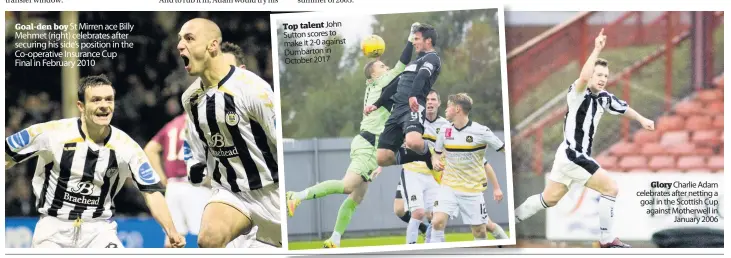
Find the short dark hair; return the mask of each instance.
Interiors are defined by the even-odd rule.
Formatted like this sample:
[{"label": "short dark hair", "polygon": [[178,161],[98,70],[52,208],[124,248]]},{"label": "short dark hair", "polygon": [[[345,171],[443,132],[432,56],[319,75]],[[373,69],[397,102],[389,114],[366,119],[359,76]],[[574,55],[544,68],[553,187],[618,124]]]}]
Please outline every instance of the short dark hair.
[{"label": "short dark hair", "polygon": [[379,60],[374,60],[367,63],[364,68],[364,74],[366,79],[371,79],[372,76],[371,75],[373,72],[373,65]]},{"label": "short dark hair", "polygon": [[595,61],[595,66],[599,66],[608,67],[608,61],[605,59],[601,58],[597,58],[596,63]]},{"label": "short dark hair", "polygon": [[243,65],[245,62],[245,56],[243,50],[237,45],[230,42],[225,42],[221,44],[221,49],[222,53],[229,53],[235,56],[237,66]]},{"label": "short dark hair", "polygon": [[427,96],[431,94],[432,93],[436,94],[437,99],[440,100],[440,96],[438,92],[437,91],[432,89],[433,90],[430,90],[428,94],[427,95]]},{"label": "short dark hair", "polygon": [[87,88],[92,87],[106,85],[110,86],[114,89],[111,82],[106,75],[103,74],[99,75],[95,75],[84,77],[79,80],[79,84],[77,96],[79,101],[85,102],[85,92]]},{"label": "short dark hair", "polygon": [[431,43],[433,47],[437,45],[437,33],[434,27],[428,24],[422,24],[417,28],[417,32],[421,32],[422,36],[424,40],[429,39],[431,39]]},{"label": "short dark hair", "polygon": [[448,101],[454,103],[452,104],[458,105],[461,107],[465,114],[469,114],[471,110],[473,102],[471,97],[470,97],[465,93],[459,93],[457,94],[451,95],[448,97]]}]

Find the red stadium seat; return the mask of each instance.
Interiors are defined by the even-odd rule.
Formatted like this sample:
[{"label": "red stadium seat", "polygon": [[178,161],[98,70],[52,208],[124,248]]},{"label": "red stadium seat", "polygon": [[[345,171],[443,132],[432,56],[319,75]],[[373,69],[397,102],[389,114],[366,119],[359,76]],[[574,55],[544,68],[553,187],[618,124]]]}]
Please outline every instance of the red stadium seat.
[{"label": "red stadium seat", "polygon": [[707,89],[705,90],[701,90],[698,94],[696,98],[700,101],[703,102],[712,102],[718,100],[723,100],[723,91],[718,89]]},{"label": "red stadium seat", "polygon": [[657,122],[656,129],[659,133],[663,133],[665,132],[682,130],[685,124],[685,120],[684,117],[680,116],[663,116],[659,118]]},{"label": "red stadium seat", "polygon": [[722,113],[721,115],[716,115],[713,121],[712,125],[714,129],[723,129],[724,127],[724,120],[723,122],[724,117]]},{"label": "red stadium seat", "polygon": [[678,131],[676,132],[670,132],[663,134],[662,139],[661,137],[660,143],[667,146],[678,145],[684,144],[688,142],[689,136],[689,132],[687,131]]},{"label": "red stadium seat", "polygon": [[636,132],[634,136],[633,137],[634,143],[641,144],[656,142],[660,141],[660,134],[654,131],[641,130],[641,131]]},{"label": "red stadium seat", "polygon": [[710,115],[716,115],[723,114],[724,112],[724,107],[723,100],[719,100],[721,101],[714,101],[707,104],[705,108],[704,113]]},{"label": "red stadium seat", "polygon": [[596,160],[604,169],[609,170],[613,170],[617,168],[617,162],[618,158],[616,156],[602,155],[598,157],[597,156]]},{"label": "red stadium seat", "polygon": [[693,133],[692,142],[693,142],[700,146],[713,147],[718,145],[721,144],[720,134],[719,131],[715,130],[704,130],[700,131],[697,131]]},{"label": "red stadium seat", "polygon": [[652,170],[670,169],[675,167],[675,158],[671,156],[655,156],[650,159],[649,166]]},{"label": "red stadium seat", "polygon": [[724,163],[723,158],[725,157],[721,156],[715,156],[708,159],[708,168],[715,171],[722,170],[724,169],[723,165]]},{"label": "red stadium seat", "polygon": [[706,116],[691,116],[687,119],[685,123],[685,127],[686,129],[694,131],[711,129],[712,127],[712,117],[710,116],[704,115]]},{"label": "red stadium seat", "polygon": [[635,144],[628,142],[624,141],[622,141],[615,144],[610,147],[610,153],[616,156],[621,156],[629,154],[636,153],[637,149],[638,149]]},{"label": "red stadium seat", "polygon": [[623,170],[628,171],[635,169],[647,169],[648,163],[647,165],[647,160],[645,157],[641,156],[624,156],[619,163],[619,167]]},{"label": "red stadium seat", "polygon": [[713,148],[707,147],[696,147],[695,149],[695,153],[696,155],[707,156],[711,156],[715,154]]},{"label": "red stadium seat", "polygon": [[695,154],[696,148],[694,144],[683,143],[685,144],[667,145],[663,145],[668,154],[675,156],[686,156]]},{"label": "red stadium seat", "polygon": [[649,156],[653,156],[660,155],[668,153],[668,148],[658,143],[647,143],[643,145],[640,152],[642,155]]},{"label": "red stadium seat", "polygon": [[706,169],[707,167],[704,157],[700,156],[683,156],[685,157],[680,157],[677,162],[677,168],[681,170],[685,170],[685,171],[689,170]]},{"label": "red stadium seat", "polygon": [[688,100],[678,103],[674,109],[676,114],[683,116],[699,115],[704,113],[706,111],[704,111],[702,103],[690,100]]}]

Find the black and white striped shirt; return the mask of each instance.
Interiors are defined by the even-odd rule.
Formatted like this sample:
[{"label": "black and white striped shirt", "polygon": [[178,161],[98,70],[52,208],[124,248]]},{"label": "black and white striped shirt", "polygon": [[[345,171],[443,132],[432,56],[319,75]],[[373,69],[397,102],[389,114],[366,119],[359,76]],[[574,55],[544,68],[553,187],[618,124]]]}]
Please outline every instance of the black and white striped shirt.
[{"label": "black and white striped shirt", "polygon": [[85,220],[108,219],[112,217],[114,212],[113,199],[120,190],[127,178],[132,177],[141,191],[154,191],[162,189],[159,176],[152,168],[142,149],[134,140],[121,130],[111,126],[111,132],[102,145],[91,142],[81,130],[81,121],[78,117],[37,124],[32,126],[6,138],[5,145],[6,161],[8,156],[14,162],[19,163],[38,155],[38,161],[32,182],[33,191],[37,198],[37,208],[39,213],[63,219],[73,220],[80,218]]},{"label": "black and white striped shirt", "polygon": [[568,110],[565,116],[564,131],[564,140],[558,150],[566,152],[570,160],[572,156],[578,157],[583,155],[587,157],[591,156],[594,137],[597,130],[600,119],[605,111],[615,115],[623,114],[629,107],[627,103],[608,92],[603,90],[597,94],[593,94],[588,88],[582,93],[576,92],[574,83],[569,88],[567,95]]},{"label": "black and white striped shirt", "polygon": [[193,155],[186,157],[186,163],[189,169],[193,164],[206,163],[206,176],[210,175],[215,183],[235,193],[247,190],[256,190],[279,181],[275,124],[276,123],[274,94],[269,84],[252,72],[231,66],[230,71],[217,86],[204,89],[199,79],[184,93],[182,99],[184,108],[188,116],[188,141]]}]

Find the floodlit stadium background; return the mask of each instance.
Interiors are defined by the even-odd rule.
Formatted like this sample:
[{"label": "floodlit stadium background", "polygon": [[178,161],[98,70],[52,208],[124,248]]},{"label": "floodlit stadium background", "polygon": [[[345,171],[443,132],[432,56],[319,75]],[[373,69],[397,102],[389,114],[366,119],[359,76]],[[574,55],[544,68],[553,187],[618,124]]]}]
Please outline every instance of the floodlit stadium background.
[{"label": "floodlit stadium background", "polygon": [[[4,135],[8,136],[30,125],[51,120],[77,116],[76,93],[78,78],[89,75],[106,74],[116,88],[116,106],[112,124],[128,133],[142,148],[163,125],[182,112],[180,97],[183,91],[194,79],[185,72],[176,47],[179,28],[187,20],[197,17],[209,18],[221,27],[224,41],[230,41],[240,46],[246,54],[246,68],[258,74],[272,85],[272,75],[269,13],[247,12],[245,16],[238,12],[5,12],[6,26],[5,80],[6,126]],[[115,24],[129,21],[135,26],[127,41],[134,43],[134,49],[118,49],[119,55],[116,59],[97,59],[94,67],[69,68],[51,67],[18,67],[14,66],[15,38],[15,23],[27,24],[32,23],[53,23],[66,24],[80,22],[96,24]],[[31,184],[35,163],[34,158],[5,172],[6,247],[29,247],[38,216]],[[164,236],[158,224],[150,217],[141,195],[136,192],[136,186],[129,180],[115,199],[119,236],[125,247],[162,247]],[[188,247],[195,247],[195,237],[187,239]],[[38,49],[19,49],[23,51],[41,51]]]}]

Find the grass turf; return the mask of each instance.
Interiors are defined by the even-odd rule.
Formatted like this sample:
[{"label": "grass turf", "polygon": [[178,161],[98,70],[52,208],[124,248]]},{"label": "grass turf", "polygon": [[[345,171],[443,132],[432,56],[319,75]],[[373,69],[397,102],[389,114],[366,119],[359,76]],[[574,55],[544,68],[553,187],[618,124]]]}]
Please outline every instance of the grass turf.
[{"label": "grass turf", "polygon": [[[398,235],[394,236],[371,237],[359,238],[352,238],[342,239],[340,248],[355,247],[377,246],[396,245],[403,245],[405,242],[405,235]],[[324,240],[319,240],[315,241],[305,241],[289,242],[289,250],[295,250],[318,249],[322,248]],[[471,233],[449,233],[445,236],[447,242],[456,242],[473,241],[474,239]],[[419,235],[418,243],[423,243],[423,236]],[[488,239],[494,239],[490,233],[488,233]],[[508,231],[505,233],[509,235]]]}]

